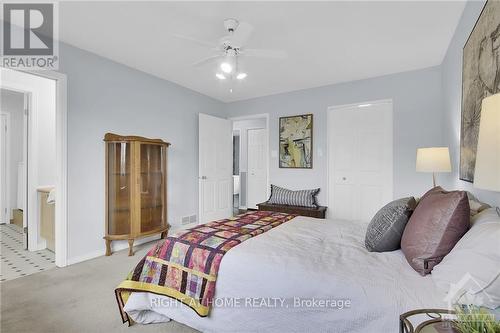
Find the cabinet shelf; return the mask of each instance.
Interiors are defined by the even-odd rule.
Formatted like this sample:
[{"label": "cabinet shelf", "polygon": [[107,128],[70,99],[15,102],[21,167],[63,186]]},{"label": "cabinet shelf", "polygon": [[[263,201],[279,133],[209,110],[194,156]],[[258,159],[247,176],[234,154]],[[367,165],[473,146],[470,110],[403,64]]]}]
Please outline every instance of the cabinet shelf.
[{"label": "cabinet shelf", "polygon": [[[162,204],[158,205],[148,206],[143,206],[139,208],[142,210],[151,209],[162,208],[165,206]],[[128,208],[115,208],[114,207],[113,212],[128,212],[132,209]]]},{"label": "cabinet shelf", "polygon": [[[161,171],[152,171],[150,172],[141,172],[138,174],[145,175],[161,175],[164,173]],[[110,173],[110,175],[117,176],[130,176],[130,173],[128,172],[124,173],[116,172],[112,172],[114,173]]]},{"label": "cabinet shelf", "polygon": [[111,255],[111,240],[127,239],[129,243],[129,255],[133,254],[133,243],[135,239],[158,233],[165,237],[169,227],[167,220],[167,193],[166,189],[167,173],[167,151],[170,144],[161,140],[144,138],[135,136],[123,136],[107,133],[104,139],[106,147],[106,210],[106,255]]}]

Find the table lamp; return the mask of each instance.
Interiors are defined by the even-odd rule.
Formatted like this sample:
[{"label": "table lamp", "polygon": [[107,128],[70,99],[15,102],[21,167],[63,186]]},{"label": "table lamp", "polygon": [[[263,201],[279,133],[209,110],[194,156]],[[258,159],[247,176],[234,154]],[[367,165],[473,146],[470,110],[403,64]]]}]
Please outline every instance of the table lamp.
[{"label": "table lamp", "polygon": [[417,149],[416,170],[418,172],[428,172],[432,173],[433,177],[433,186],[436,187],[436,173],[441,172],[451,172],[451,167],[450,156],[448,147],[432,147],[428,148],[421,148]]},{"label": "table lamp", "polygon": [[[479,133],[474,177],[474,187],[492,191],[500,191],[500,93],[483,99],[482,104]],[[500,216],[499,208],[497,206],[497,212]]]}]

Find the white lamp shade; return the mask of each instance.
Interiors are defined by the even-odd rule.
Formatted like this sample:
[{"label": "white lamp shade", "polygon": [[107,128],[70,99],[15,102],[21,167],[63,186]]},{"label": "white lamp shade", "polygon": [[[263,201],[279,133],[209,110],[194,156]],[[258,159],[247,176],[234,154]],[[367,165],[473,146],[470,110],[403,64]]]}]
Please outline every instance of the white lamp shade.
[{"label": "white lamp shade", "polygon": [[451,172],[451,167],[450,156],[448,147],[433,147],[429,148],[421,148],[417,149],[416,172]]},{"label": "white lamp shade", "polygon": [[495,191],[500,191],[500,94],[496,94],[483,99],[482,104],[478,142],[476,160],[474,179],[474,187]]}]

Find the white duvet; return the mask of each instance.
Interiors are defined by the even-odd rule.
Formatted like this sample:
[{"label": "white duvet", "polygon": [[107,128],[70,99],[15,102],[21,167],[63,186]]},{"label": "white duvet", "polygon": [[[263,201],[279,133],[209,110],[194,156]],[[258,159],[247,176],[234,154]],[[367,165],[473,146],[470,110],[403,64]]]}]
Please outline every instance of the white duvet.
[{"label": "white duvet", "polygon": [[381,253],[369,253],[364,246],[366,224],[341,221],[298,217],[263,234],[248,240],[230,250],[223,258],[219,271],[215,295],[217,306],[213,307],[208,317],[200,317],[190,308],[182,304],[172,302],[169,298],[148,293],[132,293],[124,309],[134,321],[142,324],[174,320],[204,332],[377,332],[397,332],[400,313],[419,308],[442,308],[446,306],[431,277],[421,277],[407,263],[401,251]]}]

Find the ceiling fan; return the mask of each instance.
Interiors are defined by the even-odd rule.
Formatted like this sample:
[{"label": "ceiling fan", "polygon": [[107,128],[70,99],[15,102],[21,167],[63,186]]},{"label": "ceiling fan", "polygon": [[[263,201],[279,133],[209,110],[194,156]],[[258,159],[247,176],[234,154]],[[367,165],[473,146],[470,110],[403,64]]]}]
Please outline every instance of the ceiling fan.
[{"label": "ceiling fan", "polygon": [[175,37],[186,40],[211,49],[215,54],[198,61],[192,65],[198,67],[213,63],[218,63],[219,69],[216,74],[216,77],[221,80],[232,79],[242,80],[246,78],[248,74],[239,70],[239,58],[244,57],[254,57],[276,59],[283,59],[287,57],[287,53],[283,50],[263,49],[252,49],[246,47],[246,43],[251,36],[254,29],[249,23],[239,21],[233,18],[224,19],[224,27],[228,34],[220,39],[218,43],[214,43],[203,41],[183,35],[174,34]]}]

